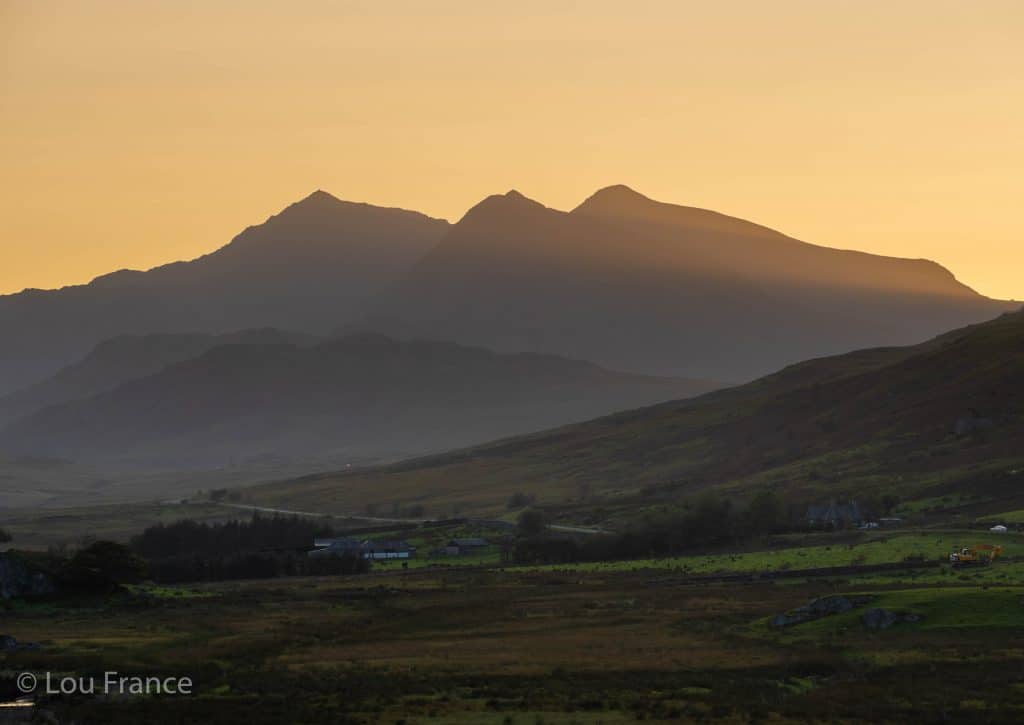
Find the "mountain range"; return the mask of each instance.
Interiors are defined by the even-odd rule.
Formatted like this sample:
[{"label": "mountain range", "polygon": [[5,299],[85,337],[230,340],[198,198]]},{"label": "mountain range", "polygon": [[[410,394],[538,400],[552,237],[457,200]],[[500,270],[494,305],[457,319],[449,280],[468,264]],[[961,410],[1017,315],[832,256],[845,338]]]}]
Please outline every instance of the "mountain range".
[{"label": "mountain range", "polygon": [[[82,361],[9,401],[9,406],[51,403],[24,415],[0,431],[0,450],[12,454],[167,469],[296,463],[308,465],[399,458],[458,447],[675,398],[692,396],[720,386],[710,382],[615,373],[585,362],[537,354],[500,354],[447,342],[397,341],[378,335],[358,334],[323,341],[273,330],[258,330],[227,336],[154,336],[118,339],[99,347]],[[58,395],[71,396],[54,403]]]},{"label": "mountain range", "polygon": [[1013,306],[977,295],[934,262],[890,258],[811,245],[750,222],[705,210],[656,202],[620,185],[599,191],[570,213],[549,209],[514,192],[485,198],[454,225],[414,212],[341,201],[320,190],[240,235],[210,255],[141,272],[119,271],[80,286],[0,296],[0,396],[43,380],[83,357],[99,342],[116,336],[179,333],[224,334],[238,329],[272,327],[319,335],[339,331],[376,331],[396,338],[446,340],[508,352],[538,352],[588,360],[609,368],[648,374],[742,381],[802,359],[869,346],[915,343],[949,328],[987,319]]},{"label": "mountain range", "polygon": [[871,346],[910,344],[962,325],[987,319],[1013,306],[981,297],[934,262],[892,258],[807,244],[756,224],[710,211],[655,202],[621,185],[599,191],[569,213],[550,209],[515,192],[489,197],[468,212],[374,309],[373,330],[453,340],[500,350],[537,350],[589,360],[615,369],[740,381],[768,373],[799,360]]},{"label": "mountain range", "polygon": [[115,388],[124,383],[158,373],[166,367],[199,356],[218,345],[235,344],[265,345],[276,344],[310,345],[320,339],[313,336],[266,328],[217,335],[197,333],[174,333],[139,335],[124,335],[101,342],[83,358],[62,369],[51,377],[6,396],[0,397],[0,427],[49,406],[83,399]]}]

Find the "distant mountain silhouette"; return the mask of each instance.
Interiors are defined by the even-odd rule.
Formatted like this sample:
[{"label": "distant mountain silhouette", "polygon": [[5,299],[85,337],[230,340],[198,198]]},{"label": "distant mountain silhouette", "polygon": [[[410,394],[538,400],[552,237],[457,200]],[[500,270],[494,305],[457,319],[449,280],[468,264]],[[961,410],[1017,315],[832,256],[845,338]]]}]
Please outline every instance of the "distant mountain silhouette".
[{"label": "distant mountain silhouette", "polygon": [[503,355],[443,342],[397,342],[378,335],[355,335],[314,345],[274,344],[229,344],[212,347],[195,358],[172,364],[149,376],[127,382],[86,399],[45,408],[0,430],[0,450],[17,455],[38,455],[85,461],[128,463],[175,468],[245,463],[260,460],[340,461],[400,457],[444,449],[584,419],[613,411],[701,393],[720,386],[704,381],[656,378],[615,373],[584,362],[534,354]]},{"label": "distant mountain silhouette", "polygon": [[993,317],[1012,305],[983,297],[957,281],[949,271],[930,261],[893,258],[810,245],[759,225],[706,210],[655,202],[622,185],[600,190],[571,212],[552,210],[515,192],[489,197],[470,210],[373,311],[366,326],[396,335],[422,336],[481,345],[501,351],[532,350],[590,360],[617,369],[669,375],[686,375],[741,381],[803,359],[870,346],[914,343],[947,329]]},{"label": "distant mountain silhouette", "polygon": [[133,335],[120,336],[101,343],[82,359],[60,370],[54,376],[22,390],[0,398],[0,426],[48,406],[77,400],[110,390],[125,382],[151,375],[172,364],[196,357],[216,346],[227,344],[313,344],[318,338],[300,333],[292,333],[270,328],[215,335],[196,333]]},{"label": "distant mountain silhouette", "polygon": [[97,278],[89,284],[50,291],[30,290],[0,297],[0,396],[41,380],[78,359],[99,342],[118,335],[181,332],[217,333],[253,327],[277,327],[314,333],[325,332],[364,313],[363,302],[400,277],[446,233],[449,223],[412,212],[341,201],[320,190],[257,226],[246,229],[223,248],[192,261],[169,264],[145,272],[121,271]]},{"label": "distant mountain silhouette", "polygon": [[806,244],[759,225],[710,211],[655,202],[621,185],[599,191],[571,212],[554,211],[515,192],[485,198],[454,225],[413,212],[341,201],[320,190],[205,256],[143,272],[119,271],[81,286],[0,296],[0,396],[40,381],[82,357],[100,341],[120,335],[195,332],[213,334],[254,327],[273,327],[317,334],[333,330],[370,330],[401,338],[450,340],[505,352],[534,351],[593,361],[609,368],[648,374],[742,381],[799,360],[863,347],[914,343],[949,328],[990,318],[1012,306],[977,295],[935,262],[891,258]]}]

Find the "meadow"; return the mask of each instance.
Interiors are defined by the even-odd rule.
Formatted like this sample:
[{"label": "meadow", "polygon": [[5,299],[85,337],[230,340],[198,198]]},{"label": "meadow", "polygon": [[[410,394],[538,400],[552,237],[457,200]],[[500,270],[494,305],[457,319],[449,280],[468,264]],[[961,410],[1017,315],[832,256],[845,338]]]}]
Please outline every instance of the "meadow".
[{"label": "meadow", "polygon": [[[774,568],[898,562],[911,555],[941,559],[955,546],[996,537],[975,531],[906,531],[892,534],[866,534],[860,542],[789,541],[790,548],[560,567],[509,567],[478,561],[419,562],[409,569],[378,567],[367,575],[208,583],[176,587],[143,585],[117,596],[56,603],[20,603],[4,613],[4,628],[20,640],[39,642],[40,650],[3,654],[0,682],[23,670],[91,674],[112,670],[131,674],[190,675],[198,682],[195,696],[119,699],[41,697],[37,709],[90,722],[215,722],[538,723],[700,722],[712,718],[726,722],[941,722],[1010,722],[1024,717],[1024,589],[1020,575],[1024,538],[1002,534],[1007,558],[987,568],[950,571],[949,567],[774,581],[716,582],[691,579],[679,573],[738,573]],[[821,596],[839,593],[867,600],[853,610],[783,629],[771,628],[770,619]],[[923,618],[880,631],[867,630],[859,618],[869,606],[917,614]]]}]

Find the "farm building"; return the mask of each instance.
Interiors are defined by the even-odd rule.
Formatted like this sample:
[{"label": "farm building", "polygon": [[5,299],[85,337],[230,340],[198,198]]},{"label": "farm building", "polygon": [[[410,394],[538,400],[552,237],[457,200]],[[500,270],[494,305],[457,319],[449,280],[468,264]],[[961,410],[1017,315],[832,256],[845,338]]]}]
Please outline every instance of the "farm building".
[{"label": "farm building", "polygon": [[490,544],[486,539],[480,538],[456,538],[449,541],[444,548],[444,554],[450,556],[459,556],[473,553],[486,547]]},{"label": "farm building", "polygon": [[342,537],[338,538],[318,538],[314,540],[314,549],[309,552],[309,556],[327,556],[362,555],[363,551],[363,544],[361,541],[347,537]]},{"label": "farm building", "polygon": [[430,557],[460,556],[470,554],[481,551],[491,545],[487,539],[479,538],[455,538],[450,540],[443,546],[432,549],[430,552]]},{"label": "farm building", "polygon": [[361,541],[347,537],[338,538],[319,538],[314,540],[314,549],[308,553],[312,556],[340,556],[349,555],[360,556],[366,559],[405,559],[413,555],[415,548],[403,541],[384,540],[380,541],[365,540]]},{"label": "farm building", "polygon": [[371,559],[406,559],[411,557],[415,553],[415,548],[403,541],[392,540],[372,541],[367,540],[362,543],[362,549],[364,558]]},{"label": "farm building", "polygon": [[811,526],[826,526],[836,528],[841,528],[858,525],[864,520],[859,507],[856,502],[851,500],[845,503],[840,503],[833,501],[828,504],[818,505],[813,504],[808,507],[806,515],[806,521]]}]

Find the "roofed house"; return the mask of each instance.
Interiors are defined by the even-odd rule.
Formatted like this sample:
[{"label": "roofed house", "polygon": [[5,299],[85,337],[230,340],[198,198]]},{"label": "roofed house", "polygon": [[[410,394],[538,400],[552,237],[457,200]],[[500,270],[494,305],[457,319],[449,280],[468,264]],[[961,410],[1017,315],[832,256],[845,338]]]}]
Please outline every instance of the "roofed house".
[{"label": "roofed house", "polygon": [[363,542],[349,537],[340,537],[336,538],[318,538],[314,540],[314,549],[308,552],[310,556],[342,556],[346,555],[357,556],[363,556]]},{"label": "roofed house", "polygon": [[414,553],[416,549],[403,541],[393,540],[367,541],[362,542],[362,550],[364,558],[371,559],[406,559],[411,557]]},{"label": "roofed house", "polygon": [[480,538],[453,538],[444,548],[444,555],[457,556],[472,553],[490,545],[486,539]]},{"label": "roofed house", "polygon": [[861,511],[857,503],[852,500],[843,504],[834,500],[827,504],[813,504],[808,507],[805,519],[810,526],[823,526],[835,528],[841,528],[859,525],[864,520]]},{"label": "roofed house", "polygon": [[448,545],[451,546],[457,546],[464,549],[482,548],[488,546],[489,544],[488,540],[481,538],[455,538],[450,541]]}]

